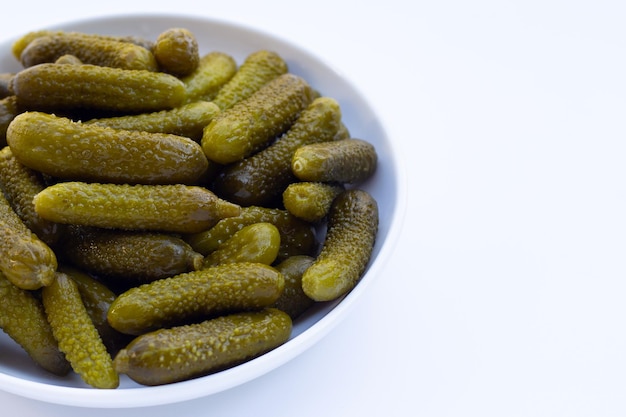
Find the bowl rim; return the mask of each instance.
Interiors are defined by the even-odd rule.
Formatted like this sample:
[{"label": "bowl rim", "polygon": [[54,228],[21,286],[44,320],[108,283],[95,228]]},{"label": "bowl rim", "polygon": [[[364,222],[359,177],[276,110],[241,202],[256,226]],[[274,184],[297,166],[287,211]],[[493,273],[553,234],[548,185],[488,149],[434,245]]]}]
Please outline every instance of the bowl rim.
[{"label": "bowl rim", "polygon": [[[79,18],[52,24],[44,29],[61,29],[124,20],[140,20],[151,21],[167,19],[177,23],[185,21],[206,24],[219,28],[226,28],[259,36],[297,51],[310,57],[335,74],[376,117],[377,122],[390,150],[390,155],[393,159],[390,165],[395,182],[395,198],[388,230],[383,244],[358,285],[342,298],[331,302],[328,312],[310,326],[284,344],[256,358],[232,368],[207,376],[176,383],[181,389],[171,390],[172,384],[151,387],[121,388],[110,390],[55,385],[25,379],[0,372],[0,389],[13,394],[55,404],[93,408],[131,408],[163,405],[186,401],[219,393],[257,378],[285,364],[311,347],[329,333],[344,319],[373,281],[372,277],[381,275],[398,242],[407,208],[408,187],[405,169],[401,154],[388,135],[389,130],[382,116],[365,97],[362,92],[351,80],[322,58],[284,37],[253,26],[215,17],[191,15],[183,13],[170,13],[152,12],[148,13],[114,13],[93,17]],[[8,44],[19,38],[14,36],[0,40]],[[210,384],[205,384],[208,379],[212,380]]]}]

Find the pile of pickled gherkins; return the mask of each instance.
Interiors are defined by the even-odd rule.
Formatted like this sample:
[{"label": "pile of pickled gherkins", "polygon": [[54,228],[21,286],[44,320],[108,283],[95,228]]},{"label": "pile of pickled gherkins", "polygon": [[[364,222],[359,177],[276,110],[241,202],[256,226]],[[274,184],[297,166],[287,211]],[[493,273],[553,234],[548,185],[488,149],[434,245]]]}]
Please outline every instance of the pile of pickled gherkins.
[{"label": "pile of pickled gherkins", "polygon": [[26,34],[13,44],[12,53],[23,67],[17,72],[0,74],[0,327],[41,367],[59,376],[75,371],[89,387],[117,388],[121,373],[143,385],[160,385],[198,377],[234,366],[280,346],[290,338],[293,322],[316,303],[339,299],[357,284],[370,260],[378,228],[377,201],[359,185],[375,173],[378,155],[371,143],[351,136],[332,92],[319,92],[303,78],[290,72],[286,61],[273,51],[259,49],[238,62],[225,51],[213,51],[201,56],[195,35],[184,28],[170,28],[154,39],[44,30]]}]

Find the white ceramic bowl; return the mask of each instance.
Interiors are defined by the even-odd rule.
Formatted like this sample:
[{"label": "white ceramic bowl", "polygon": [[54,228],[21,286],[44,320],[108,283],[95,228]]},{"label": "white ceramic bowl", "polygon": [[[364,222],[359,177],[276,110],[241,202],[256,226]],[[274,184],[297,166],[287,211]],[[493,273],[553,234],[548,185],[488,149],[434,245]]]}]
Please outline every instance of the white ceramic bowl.
[{"label": "white ceramic bowl", "polygon": [[[184,27],[192,31],[198,39],[202,54],[216,49],[228,53],[240,63],[251,52],[261,49],[270,49],[279,53],[288,63],[290,71],[303,77],[315,88],[339,101],[345,122],[353,136],[367,140],[376,146],[379,157],[379,166],[374,178],[361,186],[374,196],[379,203],[380,221],[378,237],[368,270],[354,290],[342,299],[334,302],[319,304],[307,314],[295,322],[292,337],[287,343],[262,356],[228,370],[188,381],[155,387],[140,386],[123,375],[118,390],[99,390],[86,386],[75,373],[67,377],[57,377],[39,369],[9,337],[0,332],[0,389],[26,397],[53,403],[86,407],[111,408],[141,407],[172,403],[210,395],[256,378],[294,358],[323,337],[343,318],[365,290],[370,282],[379,277],[398,237],[405,208],[405,181],[397,150],[370,106],[350,81],[333,70],[331,65],[286,41],[249,28],[213,20],[181,16],[145,15],[130,15],[99,18],[68,23],[61,26],[47,28],[116,35],[137,35],[153,39],[164,30],[173,27]],[[15,38],[0,42],[0,72],[17,71],[21,68],[9,50]]]}]

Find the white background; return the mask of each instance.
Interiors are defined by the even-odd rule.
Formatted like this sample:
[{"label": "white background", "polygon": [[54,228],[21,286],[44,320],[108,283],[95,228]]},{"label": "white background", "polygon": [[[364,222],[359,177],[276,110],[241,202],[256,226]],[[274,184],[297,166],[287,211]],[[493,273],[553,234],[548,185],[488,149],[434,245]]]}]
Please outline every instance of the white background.
[{"label": "white background", "polygon": [[20,417],[39,416],[149,416],[370,416],[588,416],[626,416],[626,293],[624,257],[626,250],[626,127],[626,7],[622,1],[535,0],[346,1],[133,1],[77,2],[59,1],[14,1],[3,7],[0,38],[12,37],[33,29],[78,18],[141,11],[203,15],[253,27],[286,38],[330,63],[354,82],[372,104],[404,157],[410,188],[408,212],[402,238],[385,274],[379,277],[346,319],[319,343],[282,367],[246,384],[206,398],[143,410],[88,410],[47,404],[0,392],[0,405]]}]

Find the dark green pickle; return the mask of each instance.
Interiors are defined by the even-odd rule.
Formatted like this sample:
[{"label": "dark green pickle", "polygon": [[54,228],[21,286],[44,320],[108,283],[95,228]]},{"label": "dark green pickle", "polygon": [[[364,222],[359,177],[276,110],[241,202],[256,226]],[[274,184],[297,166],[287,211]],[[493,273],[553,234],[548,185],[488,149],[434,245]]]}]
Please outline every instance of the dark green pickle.
[{"label": "dark green pickle", "polygon": [[7,97],[0,99],[0,147],[3,147],[7,145],[6,136],[7,130],[9,125],[17,115],[21,113],[18,106],[17,101],[17,97],[12,95]]},{"label": "dark green pickle", "polygon": [[300,316],[315,303],[312,299],[305,294],[302,287],[302,277],[304,273],[314,262],[315,258],[304,255],[298,255],[287,258],[274,267],[282,273],[285,279],[285,287],[281,295],[273,307],[285,312],[294,320]]},{"label": "dark green pickle", "polygon": [[191,73],[198,67],[200,58],[198,44],[197,40],[194,34],[185,28],[169,28],[158,35],[152,51],[160,70],[174,75],[178,77],[186,76]]},{"label": "dark green pickle", "polygon": [[334,183],[310,182],[294,182],[287,187],[283,193],[283,205],[288,212],[301,219],[314,223],[322,221],[327,215],[334,200],[345,188],[343,185]]},{"label": "dark green pickle", "polygon": [[280,233],[277,227],[270,223],[265,222],[261,222],[246,226],[239,230],[214,251],[207,255],[204,261],[204,267],[215,266],[228,263],[245,262],[252,262],[270,265],[276,260],[280,247]]},{"label": "dark green pickle", "polygon": [[76,227],[70,227],[69,232],[64,240],[61,251],[66,258],[75,265],[84,270],[99,276],[118,279],[131,285],[145,283],[202,268],[204,256],[192,250],[190,245],[178,237],[162,233],[129,231]]},{"label": "dark green pickle", "polygon": [[200,100],[212,101],[224,85],[233,77],[237,70],[237,64],[233,57],[225,53],[217,51],[213,51],[201,57],[198,67],[190,74],[180,78],[185,85],[186,93],[185,102],[192,102]]},{"label": "dark green pickle", "polygon": [[13,78],[14,74],[12,73],[0,73],[0,99],[3,99],[11,95],[12,95],[12,93],[9,87],[11,79]]},{"label": "dark green pickle", "polygon": [[341,110],[336,100],[328,97],[321,97],[314,100],[299,116],[286,133],[268,147],[249,157],[225,167],[215,179],[213,187],[217,194],[240,205],[247,206],[253,205],[262,206],[267,206],[277,199],[288,185],[297,180],[291,169],[291,161],[296,150],[303,145],[333,140],[340,128],[341,122]]},{"label": "dark green pickle", "polygon": [[208,320],[200,323],[158,330],[139,336],[117,355],[114,360],[116,370],[121,374],[125,374],[138,383],[151,386],[162,385],[195,378],[234,366],[265,353],[285,343],[291,335],[292,322],[288,314],[276,309],[268,308],[261,311],[237,313]]},{"label": "dark green pickle", "polygon": [[377,154],[373,145],[363,140],[351,138],[343,140],[305,145],[298,149],[295,153],[292,160],[292,171],[301,181],[352,183],[359,183],[371,177],[376,170],[377,162]]}]

